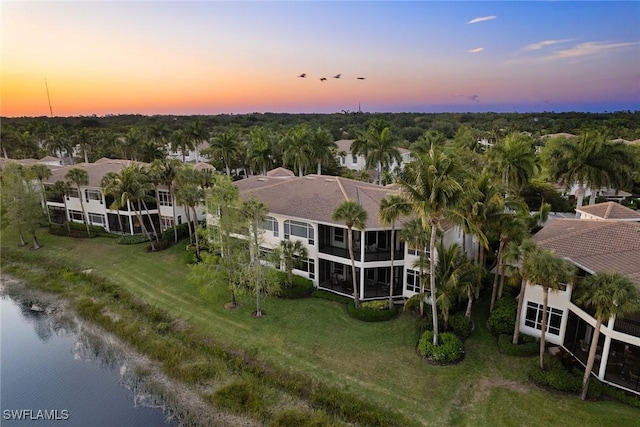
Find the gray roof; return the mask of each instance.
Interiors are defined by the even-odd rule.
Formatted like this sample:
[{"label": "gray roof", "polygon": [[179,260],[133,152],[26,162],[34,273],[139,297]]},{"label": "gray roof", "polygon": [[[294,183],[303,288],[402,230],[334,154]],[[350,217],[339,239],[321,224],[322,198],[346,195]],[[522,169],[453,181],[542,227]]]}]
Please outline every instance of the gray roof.
[{"label": "gray roof", "polygon": [[640,221],[640,213],[636,211],[615,202],[607,202],[585,206],[576,209],[577,212],[586,213],[603,219],[616,220],[629,220]]},{"label": "gray roof", "polygon": [[582,268],[592,273],[601,272],[621,272],[640,286],[640,224],[633,222],[574,219],[554,219],[532,238],[541,247],[553,250],[560,256],[567,258]]}]

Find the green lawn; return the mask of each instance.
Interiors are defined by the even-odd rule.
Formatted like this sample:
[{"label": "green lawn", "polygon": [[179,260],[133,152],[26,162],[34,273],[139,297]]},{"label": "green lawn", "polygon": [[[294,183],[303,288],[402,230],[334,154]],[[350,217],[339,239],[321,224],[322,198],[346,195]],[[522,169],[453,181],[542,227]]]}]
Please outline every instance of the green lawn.
[{"label": "green lawn", "polygon": [[[583,402],[578,397],[541,390],[527,380],[527,372],[535,363],[535,359],[510,357],[499,353],[493,339],[484,326],[486,319],[486,304],[480,303],[475,312],[476,331],[466,342],[466,356],[463,362],[453,366],[439,367],[427,365],[416,355],[415,348],[418,339],[414,318],[405,314],[390,322],[366,323],[349,318],[343,305],[318,299],[286,300],[267,298],[262,305],[267,314],[263,319],[252,318],[253,300],[247,297],[236,311],[228,311],[223,306],[229,296],[225,287],[213,287],[204,292],[187,283],[188,267],[185,263],[184,243],[159,253],[146,253],[142,245],[123,246],[108,238],[72,239],[41,233],[42,249],[32,253],[34,258],[44,255],[76,260],[82,268],[90,268],[176,317],[185,319],[214,336],[218,341],[246,349],[270,364],[299,371],[360,396],[379,406],[393,408],[418,425],[493,425],[535,426],[557,424],[591,426],[612,426],[635,425],[640,414],[639,410],[614,402]],[[9,233],[3,232],[1,246],[15,246],[17,240]]]}]

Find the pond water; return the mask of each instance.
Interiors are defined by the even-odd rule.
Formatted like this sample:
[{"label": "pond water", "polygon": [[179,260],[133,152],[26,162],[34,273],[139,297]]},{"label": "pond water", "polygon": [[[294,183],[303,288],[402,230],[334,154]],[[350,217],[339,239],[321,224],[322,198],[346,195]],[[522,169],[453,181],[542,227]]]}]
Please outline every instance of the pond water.
[{"label": "pond water", "polygon": [[101,338],[86,331],[78,320],[70,316],[32,311],[30,304],[20,303],[4,294],[0,300],[0,426],[43,426],[54,425],[91,427],[134,426],[167,426],[176,423],[168,420],[162,402],[142,392],[139,382],[133,374],[134,369],[114,348]]}]

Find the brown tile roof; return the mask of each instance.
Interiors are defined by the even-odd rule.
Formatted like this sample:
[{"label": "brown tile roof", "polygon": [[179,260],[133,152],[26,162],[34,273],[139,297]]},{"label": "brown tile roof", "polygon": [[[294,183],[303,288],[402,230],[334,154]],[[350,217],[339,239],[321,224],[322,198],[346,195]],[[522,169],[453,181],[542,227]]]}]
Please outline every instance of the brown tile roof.
[{"label": "brown tile roof", "polygon": [[274,177],[284,177],[295,176],[294,172],[288,169],[282,167],[278,167],[267,172],[267,176]]},{"label": "brown tile roof", "polygon": [[640,221],[640,213],[627,207],[621,205],[615,202],[607,202],[591,205],[583,206],[575,211],[586,213],[603,219],[616,220],[631,220]]},{"label": "brown tile roof", "polygon": [[303,177],[292,176],[287,178],[268,176],[255,176],[234,182],[240,191],[241,199],[247,199],[254,197],[266,204],[272,213],[298,218],[327,223],[336,223],[332,218],[333,211],[343,200],[354,200],[361,204],[368,214],[366,228],[382,228],[378,216],[380,201],[388,195],[399,193],[397,189],[334,176],[318,175],[307,175]]},{"label": "brown tile roof", "polygon": [[631,222],[573,219],[554,219],[532,238],[541,247],[554,250],[558,255],[568,258],[577,265],[592,273],[604,271],[611,272],[619,272],[630,278],[640,286],[640,223]]},{"label": "brown tile roof", "polygon": [[[129,160],[115,159],[102,158],[93,163],[80,163],[73,165],[64,166],[56,169],[52,169],[52,176],[44,182],[53,184],[57,181],[64,181],[66,173],[73,168],[77,168],[84,169],[87,173],[89,181],[88,187],[100,188],[102,179],[107,172],[113,172],[117,173],[125,167],[135,163]],[[147,165],[146,163],[142,163],[140,164]]]}]

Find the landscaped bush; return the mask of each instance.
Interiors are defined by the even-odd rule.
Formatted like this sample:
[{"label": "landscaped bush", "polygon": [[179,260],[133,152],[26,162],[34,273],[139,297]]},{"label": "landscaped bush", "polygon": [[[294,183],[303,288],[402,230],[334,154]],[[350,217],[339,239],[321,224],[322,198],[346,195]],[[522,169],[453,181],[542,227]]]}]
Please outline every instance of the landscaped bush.
[{"label": "landscaped bush", "polygon": [[494,336],[498,336],[502,334],[512,334],[514,330],[517,307],[517,301],[509,296],[498,300],[495,305],[493,312],[492,311],[487,322],[487,326],[489,330]]},{"label": "landscaped bush", "polygon": [[146,243],[149,241],[147,237],[143,235],[124,235],[117,238],[116,243],[123,245],[128,245]]},{"label": "landscaped bush", "polygon": [[[189,228],[187,223],[183,223],[176,226],[178,240],[185,238],[189,236]],[[172,241],[175,237],[174,232],[174,227],[169,227],[163,232],[163,236],[168,239]]]},{"label": "landscaped bush", "polygon": [[338,302],[342,304],[347,304],[352,300],[351,298],[336,294],[328,291],[322,290],[314,290],[311,296],[315,298],[323,299],[325,300]]},{"label": "landscaped bush", "polygon": [[397,309],[394,305],[394,308],[390,310],[388,306],[388,301],[385,300],[380,302],[362,302],[359,308],[355,308],[355,301],[350,301],[347,306],[347,312],[351,317],[362,321],[371,322],[375,322],[388,320],[394,317],[397,313]]},{"label": "landscaped bush", "polygon": [[311,412],[298,408],[288,408],[276,414],[273,420],[269,425],[271,427],[322,427],[332,425],[331,421],[327,415],[323,413],[315,411]]},{"label": "landscaped bush", "polygon": [[463,357],[464,353],[462,342],[460,340],[455,334],[446,332],[439,334],[438,339],[439,342],[437,346],[433,346],[433,331],[426,331],[422,336],[418,345],[418,352],[429,359],[442,364],[451,363],[458,361]]},{"label": "landscaped bush", "polygon": [[472,331],[472,325],[466,317],[461,313],[450,316],[448,320],[447,330],[453,333],[457,336],[462,340],[467,338],[471,335]]},{"label": "landscaped bush", "polygon": [[[72,222],[66,222],[62,225],[58,224],[49,224],[49,233],[55,235],[75,237],[84,238],[88,237],[86,225],[82,223]],[[89,225],[89,230],[91,234],[91,237],[108,236],[112,236],[111,234],[106,232],[104,228],[99,226]]]},{"label": "landscaped bush", "polygon": [[260,419],[264,417],[266,404],[263,399],[264,394],[261,386],[257,381],[247,380],[241,380],[230,384],[218,390],[210,395],[211,401],[223,408],[238,413],[248,413]]},{"label": "landscaped bush", "polygon": [[537,365],[533,367],[529,374],[529,379],[540,385],[547,386],[562,391],[577,393],[581,392],[582,380],[582,373],[574,371],[572,372],[567,371],[559,360],[549,355],[545,354],[545,369],[541,370]]},{"label": "landscaped bush", "polygon": [[501,352],[513,356],[533,356],[539,354],[539,342],[534,338],[527,335],[520,335],[518,344],[514,345],[512,342],[512,335],[502,334],[498,338],[498,346]]},{"label": "landscaped bush", "polygon": [[314,289],[313,282],[310,280],[300,276],[293,275],[292,284],[288,286],[287,279],[287,273],[282,271],[276,271],[275,275],[280,284],[280,288],[281,290],[278,296],[283,298],[292,299],[306,298],[310,296]]}]

